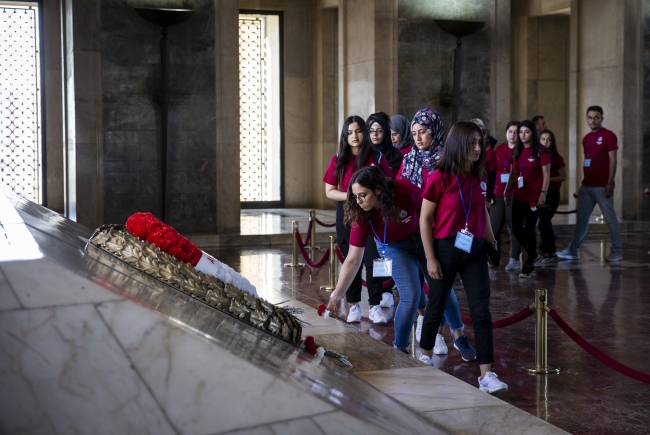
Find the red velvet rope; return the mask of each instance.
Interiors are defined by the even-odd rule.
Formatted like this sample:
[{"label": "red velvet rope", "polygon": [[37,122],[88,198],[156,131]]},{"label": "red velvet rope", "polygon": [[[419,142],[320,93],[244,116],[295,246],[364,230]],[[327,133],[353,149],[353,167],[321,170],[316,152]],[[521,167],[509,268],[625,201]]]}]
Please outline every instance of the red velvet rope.
[{"label": "red velvet rope", "polygon": [[[520,311],[508,317],[491,322],[493,328],[500,328],[508,326],[523,320],[533,314],[534,311],[527,307]],[[472,323],[472,319],[461,314],[461,318],[464,324],[471,325]]]},{"label": "red velvet rope", "polygon": [[317,223],[322,226],[327,227],[333,227],[337,224],[335,223],[324,223],[319,220],[320,219],[315,218],[316,223]]},{"label": "red velvet rope", "polygon": [[340,263],[344,263],[345,259],[345,258],[341,252],[337,247],[335,251]]},{"label": "red velvet rope", "polygon": [[[310,219],[307,231],[307,235],[305,240],[303,243],[300,236],[299,235],[297,239],[300,245],[305,246],[310,243],[311,231],[313,223]],[[295,233],[299,234],[299,230]]]},{"label": "red velvet rope", "polygon": [[548,314],[564,332],[581,347],[592,356],[602,363],[622,374],[638,381],[648,384],[650,384],[650,375],[633,369],[621,363],[606,355],[589,343],[570,327],[555,310],[551,309]]},{"label": "red velvet rope", "polygon": [[319,268],[323,266],[329,259],[329,248],[325,251],[323,257],[317,262],[312,262],[304,247],[300,241],[300,235],[296,231],[295,236],[298,242],[298,245],[306,263],[311,267],[315,268]]}]

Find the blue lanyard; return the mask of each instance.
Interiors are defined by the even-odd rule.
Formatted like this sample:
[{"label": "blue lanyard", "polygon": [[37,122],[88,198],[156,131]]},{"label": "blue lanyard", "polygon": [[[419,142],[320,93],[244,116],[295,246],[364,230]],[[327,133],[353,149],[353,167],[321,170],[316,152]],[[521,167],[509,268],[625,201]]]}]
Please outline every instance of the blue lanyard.
[{"label": "blue lanyard", "polygon": [[458,185],[461,202],[466,218],[466,225],[465,229],[468,229],[469,215],[471,208],[472,201],[472,197],[473,185],[472,178],[470,175],[470,192],[469,205],[466,209],[462,190],[458,175],[457,177],[456,175],[456,180]]},{"label": "blue lanyard", "polygon": [[[381,254],[383,259],[385,256],[386,237],[387,227],[387,222],[384,222],[384,235]],[[374,227],[372,224],[372,218],[370,221],[370,225],[373,232],[377,241],[381,243],[382,243],[374,229]]]},{"label": "blue lanyard", "polygon": [[524,160],[523,154],[525,150],[525,148],[524,148],[521,153],[519,157],[520,161],[520,171],[519,175],[522,176],[523,176],[523,169],[525,158]]}]

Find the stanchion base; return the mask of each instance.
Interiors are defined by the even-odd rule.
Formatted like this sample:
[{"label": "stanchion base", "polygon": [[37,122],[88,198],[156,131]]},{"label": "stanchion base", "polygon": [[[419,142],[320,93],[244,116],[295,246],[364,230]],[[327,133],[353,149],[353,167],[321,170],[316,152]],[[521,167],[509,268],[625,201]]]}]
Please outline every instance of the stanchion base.
[{"label": "stanchion base", "polygon": [[336,287],[322,286],[320,286],[320,290],[324,290],[325,291],[330,292],[334,291]]},{"label": "stanchion base", "polygon": [[524,366],[521,368],[531,374],[559,374],[560,370],[560,368],[559,367],[549,366],[551,365],[541,368],[539,368],[535,365],[532,365],[528,366]]},{"label": "stanchion base", "polygon": [[289,263],[287,263],[283,265],[284,267],[297,268],[302,268],[306,267],[306,265],[302,263],[295,264]]}]

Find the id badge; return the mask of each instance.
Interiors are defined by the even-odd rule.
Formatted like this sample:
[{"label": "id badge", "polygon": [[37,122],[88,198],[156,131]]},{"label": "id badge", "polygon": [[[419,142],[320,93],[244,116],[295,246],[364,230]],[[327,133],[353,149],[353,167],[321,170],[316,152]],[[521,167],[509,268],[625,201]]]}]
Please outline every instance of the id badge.
[{"label": "id badge", "polygon": [[523,176],[520,176],[518,179],[518,188],[523,188],[524,186],[524,180]]},{"label": "id badge", "polygon": [[474,235],[466,229],[464,230],[458,231],[454,246],[461,250],[470,254]]},{"label": "id badge", "polygon": [[388,258],[381,258],[373,260],[373,277],[392,277],[392,259]]},{"label": "id badge", "polygon": [[509,178],[509,173],[505,173],[500,175],[500,179],[501,183],[506,184],[508,182]]},{"label": "id badge", "polygon": [[590,167],[591,161],[591,159],[585,159],[584,162],[584,167]]}]

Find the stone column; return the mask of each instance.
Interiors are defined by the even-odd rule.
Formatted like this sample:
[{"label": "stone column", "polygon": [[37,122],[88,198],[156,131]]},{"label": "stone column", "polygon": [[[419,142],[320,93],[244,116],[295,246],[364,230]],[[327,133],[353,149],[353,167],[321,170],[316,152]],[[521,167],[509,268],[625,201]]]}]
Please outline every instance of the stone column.
[{"label": "stone column", "polygon": [[[604,126],[617,134],[619,146],[616,177],[615,206],[618,217],[625,219],[639,219],[641,211],[639,188],[642,182],[641,100],[642,96],[642,21],[643,13],[642,2],[635,0],[580,0],[572,3],[572,37],[577,39],[571,43],[572,73],[575,66],[575,76],[571,81],[570,97],[576,100],[574,117],[571,121],[577,126],[570,143],[575,143],[577,156],[568,169],[580,174],[584,157],[581,147],[581,140],[589,131],[585,117],[586,109],[592,105],[600,105],[604,111]],[[581,178],[577,177],[575,181],[578,188]]]},{"label": "stone column", "polygon": [[96,1],[64,0],[64,15],[63,19],[65,40],[64,53],[65,116],[66,134],[66,186],[66,216],[92,228],[96,227],[103,223],[103,179],[102,157],[103,149],[101,71],[101,32],[100,3]]},{"label": "stone column", "polygon": [[491,135],[497,139],[498,143],[502,143],[504,136],[503,132],[507,124],[511,119],[510,97],[511,47],[511,0],[494,0],[489,26],[492,40],[490,62],[490,98],[491,114],[489,126]]},{"label": "stone column", "polygon": [[216,96],[216,214],[217,234],[240,234],[240,229],[240,142],[239,93],[239,38],[238,27],[239,5],[237,0],[214,0],[215,14],[215,72]]}]

